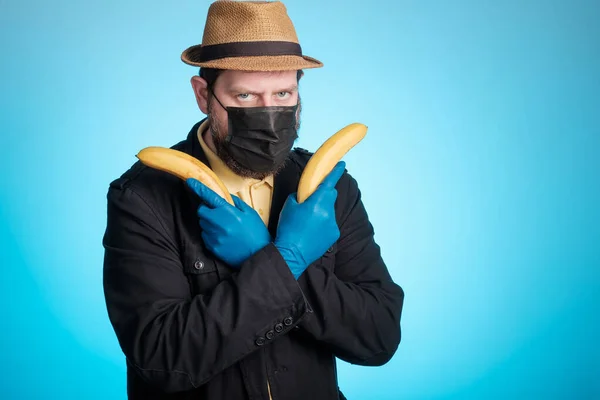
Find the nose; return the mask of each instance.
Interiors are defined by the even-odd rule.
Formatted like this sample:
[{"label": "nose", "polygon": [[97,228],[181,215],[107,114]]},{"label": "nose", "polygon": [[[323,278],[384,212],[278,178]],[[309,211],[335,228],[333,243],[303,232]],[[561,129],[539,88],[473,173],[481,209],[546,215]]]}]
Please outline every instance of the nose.
[{"label": "nose", "polygon": [[265,107],[269,107],[274,105],[273,99],[269,96],[267,95],[262,95],[261,98],[262,106]]}]

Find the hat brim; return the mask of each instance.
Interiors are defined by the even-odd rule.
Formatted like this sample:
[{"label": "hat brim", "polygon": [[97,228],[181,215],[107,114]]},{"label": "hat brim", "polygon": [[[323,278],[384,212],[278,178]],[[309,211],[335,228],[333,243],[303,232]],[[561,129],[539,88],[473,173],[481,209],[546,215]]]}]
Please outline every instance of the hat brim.
[{"label": "hat brim", "polygon": [[222,58],[204,62],[200,62],[196,60],[195,56],[201,46],[192,46],[184,51],[181,56],[181,60],[186,64],[198,67],[211,68],[229,70],[252,71],[281,71],[317,68],[323,67],[323,63],[317,59],[307,56],[284,55],[270,56],[254,56],[232,57]]}]

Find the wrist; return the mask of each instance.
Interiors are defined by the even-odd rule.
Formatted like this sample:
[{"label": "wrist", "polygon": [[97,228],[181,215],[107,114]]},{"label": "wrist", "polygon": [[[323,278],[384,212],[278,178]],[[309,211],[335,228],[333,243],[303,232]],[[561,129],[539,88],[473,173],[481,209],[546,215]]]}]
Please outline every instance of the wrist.
[{"label": "wrist", "polygon": [[294,244],[290,243],[285,243],[280,241],[276,239],[273,243],[290,269],[296,280],[306,268],[307,264],[304,259],[301,253]]},{"label": "wrist", "polygon": [[248,238],[261,248],[271,243],[272,239],[271,235],[264,223],[260,219],[260,221],[253,225],[248,224],[244,233],[246,236]]}]

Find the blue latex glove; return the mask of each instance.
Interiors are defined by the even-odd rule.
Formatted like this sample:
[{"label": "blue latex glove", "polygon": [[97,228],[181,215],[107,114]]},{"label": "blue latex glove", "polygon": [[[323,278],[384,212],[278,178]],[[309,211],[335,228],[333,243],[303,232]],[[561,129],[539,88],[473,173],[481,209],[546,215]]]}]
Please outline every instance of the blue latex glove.
[{"label": "blue latex glove", "polygon": [[223,261],[233,267],[238,267],[248,258],[271,242],[271,237],[266,226],[256,211],[239,198],[232,195],[236,207],[230,204],[224,199],[199,181],[191,178],[186,181],[188,185],[200,198],[204,202],[198,208],[197,213],[202,231],[201,235],[207,248]]},{"label": "blue latex glove", "polygon": [[276,237],[274,243],[289,267],[296,280],[308,266],[322,256],[327,250],[339,237],[340,233],[337,225],[334,205],[337,198],[337,192],[335,186],[345,171],[345,162],[340,161],[312,194],[301,204],[297,203],[296,193],[291,194],[287,199],[281,212]]}]

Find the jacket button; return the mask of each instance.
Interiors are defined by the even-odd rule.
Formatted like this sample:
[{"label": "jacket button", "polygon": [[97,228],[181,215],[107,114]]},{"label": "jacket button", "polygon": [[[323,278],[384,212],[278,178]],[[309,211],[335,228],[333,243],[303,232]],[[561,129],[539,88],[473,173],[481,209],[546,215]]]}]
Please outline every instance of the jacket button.
[{"label": "jacket button", "polygon": [[276,324],[274,328],[277,333],[279,333],[283,331],[283,325],[281,323],[277,323],[279,324]]},{"label": "jacket button", "polygon": [[274,332],[275,331],[272,330],[268,331],[265,335],[265,337],[269,340],[273,339],[274,335]]},{"label": "jacket button", "polygon": [[194,268],[198,270],[202,269],[204,268],[204,264],[203,261],[199,260],[195,260],[197,261],[194,264]]},{"label": "jacket button", "polygon": [[286,326],[290,326],[293,322],[293,319],[290,317],[286,317],[283,322]]},{"label": "jacket button", "polygon": [[257,338],[255,342],[257,346],[261,346],[265,344],[265,339],[262,337],[258,337],[260,338]]}]

